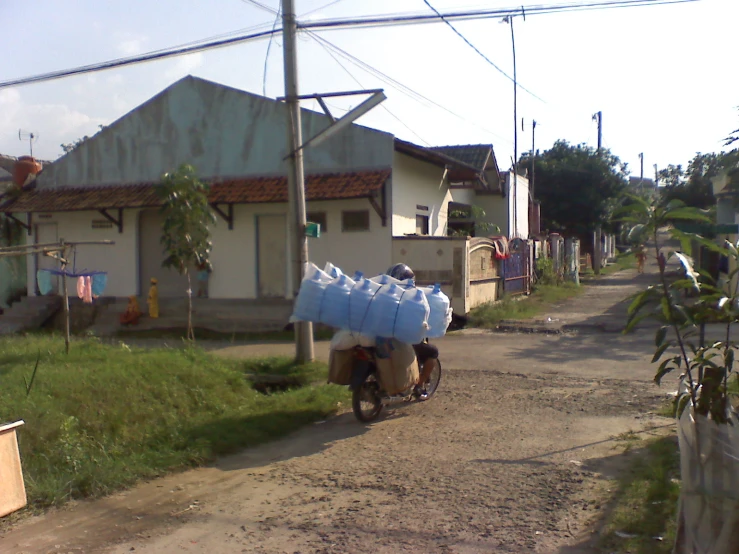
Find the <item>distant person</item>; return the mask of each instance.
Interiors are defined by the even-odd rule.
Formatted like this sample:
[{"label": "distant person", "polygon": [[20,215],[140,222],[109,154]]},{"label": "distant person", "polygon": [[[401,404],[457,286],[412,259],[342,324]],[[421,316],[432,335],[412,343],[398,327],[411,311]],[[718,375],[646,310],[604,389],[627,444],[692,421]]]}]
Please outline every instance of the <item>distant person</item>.
[{"label": "distant person", "polygon": [[208,298],[208,293],[209,277],[211,270],[208,263],[202,263],[197,266],[197,278],[198,286],[197,297],[200,298],[201,297]]},{"label": "distant person", "polygon": [[646,249],[644,246],[639,246],[636,252],[637,271],[640,274],[644,273],[644,267],[647,256]]}]

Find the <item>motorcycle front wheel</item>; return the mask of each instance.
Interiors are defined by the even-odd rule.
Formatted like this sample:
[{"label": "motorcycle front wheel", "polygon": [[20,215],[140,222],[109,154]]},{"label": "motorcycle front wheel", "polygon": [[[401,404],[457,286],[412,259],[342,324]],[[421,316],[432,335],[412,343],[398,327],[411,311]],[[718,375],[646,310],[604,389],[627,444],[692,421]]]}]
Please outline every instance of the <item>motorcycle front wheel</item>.
[{"label": "motorcycle front wheel", "polygon": [[383,407],[381,401],[379,384],[374,374],[370,374],[361,385],[353,390],[352,397],[352,406],[353,412],[358,421],[365,423],[371,422],[378,418]]}]

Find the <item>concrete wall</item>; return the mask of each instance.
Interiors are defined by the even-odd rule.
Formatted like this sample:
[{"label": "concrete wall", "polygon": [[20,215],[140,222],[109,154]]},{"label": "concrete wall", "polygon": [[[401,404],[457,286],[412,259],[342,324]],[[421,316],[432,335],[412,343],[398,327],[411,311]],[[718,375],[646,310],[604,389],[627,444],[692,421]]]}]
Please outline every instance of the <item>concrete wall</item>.
[{"label": "concrete wall", "polygon": [[470,310],[481,304],[498,300],[502,289],[502,280],[500,276],[500,262],[494,258],[495,249],[491,242],[483,238],[475,238],[470,241],[469,256],[469,277],[470,281],[468,310]]},{"label": "concrete wall", "polygon": [[438,283],[442,285],[442,291],[450,297],[455,313],[466,314],[469,310],[469,239],[465,237],[394,237],[392,241],[392,263],[404,263],[410,266],[416,274],[417,284],[424,285]]},{"label": "concrete wall", "polygon": [[[453,199],[444,175],[444,169],[396,152],[394,156],[390,206],[392,210],[392,234],[397,237],[416,233],[416,215],[424,215],[429,216],[429,236],[447,236],[448,203]],[[428,211],[417,209],[417,205],[428,206]]]},{"label": "concrete wall", "polygon": [[496,224],[500,229],[498,233],[493,229],[488,234],[498,234],[510,237],[510,230],[509,201],[507,196],[503,197],[498,193],[492,194],[477,195],[473,203],[480,207],[486,214],[484,220],[488,223]]},{"label": "concrete wall", "polygon": [[[287,141],[286,112],[283,103],[190,76],[175,83],[142,105],[125,115],[71,152],[45,168],[38,180],[38,187],[79,186],[102,184],[148,182],[158,181],[164,173],[186,163],[193,165],[201,177],[283,174],[286,170],[285,158]],[[306,173],[391,167],[393,157],[393,135],[355,125],[351,125],[319,146],[307,149],[305,160]],[[328,117],[303,109],[303,137],[305,141],[329,124]]]}]

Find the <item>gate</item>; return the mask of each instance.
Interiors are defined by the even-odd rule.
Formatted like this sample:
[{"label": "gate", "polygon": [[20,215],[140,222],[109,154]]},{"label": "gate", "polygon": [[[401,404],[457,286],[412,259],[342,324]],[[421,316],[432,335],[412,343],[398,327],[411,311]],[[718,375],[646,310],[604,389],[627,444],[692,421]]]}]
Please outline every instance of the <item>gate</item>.
[{"label": "gate", "polygon": [[503,268],[504,290],[506,294],[511,295],[529,294],[531,291],[530,247],[529,242],[521,239],[514,239],[509,242],[509,257],[503,260]]}]

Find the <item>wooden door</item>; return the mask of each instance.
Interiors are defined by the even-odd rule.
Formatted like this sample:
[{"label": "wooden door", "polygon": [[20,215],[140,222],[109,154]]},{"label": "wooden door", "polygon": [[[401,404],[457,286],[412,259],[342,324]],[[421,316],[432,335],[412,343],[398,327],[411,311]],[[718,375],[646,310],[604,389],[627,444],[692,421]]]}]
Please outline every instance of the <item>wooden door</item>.
[{"label": "wooden door", "polygon": [[267,298],[272,297],[285,297],[286,293],[287,258],[287,223],[285,213],[276,215],[263,215],[257,216],[257,254],[258,276],[258,296]]}]

